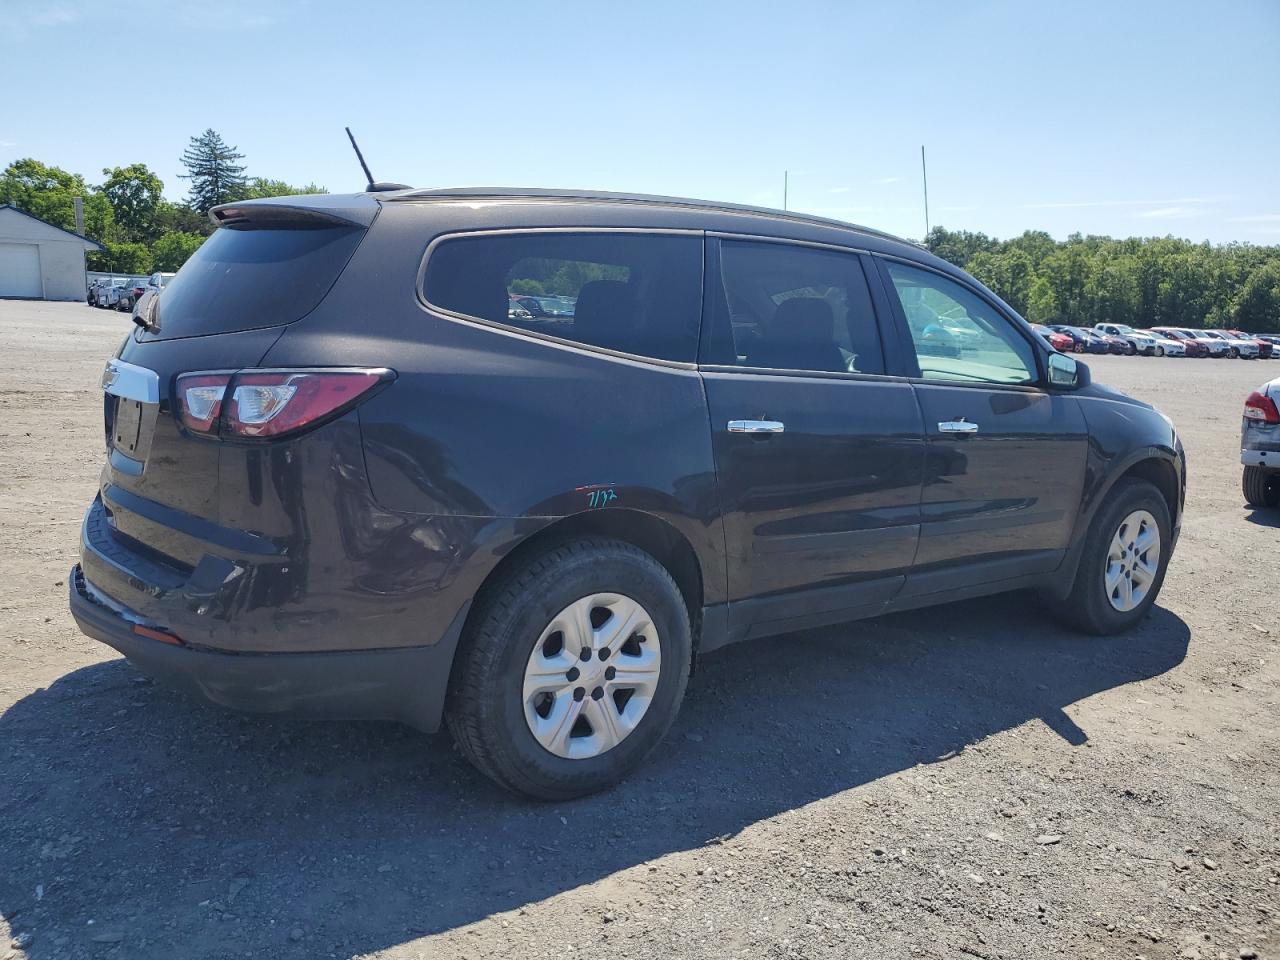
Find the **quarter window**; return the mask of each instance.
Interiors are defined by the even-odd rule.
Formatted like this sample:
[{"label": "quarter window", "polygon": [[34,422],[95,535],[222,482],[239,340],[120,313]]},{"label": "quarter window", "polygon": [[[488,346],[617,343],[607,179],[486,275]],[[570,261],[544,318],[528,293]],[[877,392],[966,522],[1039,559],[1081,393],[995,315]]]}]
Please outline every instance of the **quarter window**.
[{"label": "quarter window", "polygon": [[931,379],[1016,384],[1032,383],[1037,379],[1033,348],[995,309],[960,284],[933,272],[887,261],[886,265],[906,317],[922,376]]},{"label": "quarter window", "polygon": [[700,237],[645,234],[532,232],[527,234],[456,237],[442,242],[429,258],[424,283],[425,300],[438,308],[506,326],[642,356],[692,363],[696,356],[701,309],[702,242]]},{"label": "quarter window", "polygon": [[852,372],[882,374],[884,366],[876,322],[859,256],[794,244],[739,241],[721,242],[722,295],[716,332],[703,362],[763,368],[847,373]]}]

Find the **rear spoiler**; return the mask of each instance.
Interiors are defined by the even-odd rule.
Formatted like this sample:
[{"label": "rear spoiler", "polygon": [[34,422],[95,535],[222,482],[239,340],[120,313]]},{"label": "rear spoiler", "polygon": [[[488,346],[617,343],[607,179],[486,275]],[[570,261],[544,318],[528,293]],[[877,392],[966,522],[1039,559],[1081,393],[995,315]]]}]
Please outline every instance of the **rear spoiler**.
[{"label": "rear spoiler", "polygon": [[380,208],[376,201],[366,196],[354,195],[307,195],[303,196],[255,200],[224,204],[210,208],[209,217],[216,226],[238,229],[313,229],[344,226],[366,228],[374,221]]}]

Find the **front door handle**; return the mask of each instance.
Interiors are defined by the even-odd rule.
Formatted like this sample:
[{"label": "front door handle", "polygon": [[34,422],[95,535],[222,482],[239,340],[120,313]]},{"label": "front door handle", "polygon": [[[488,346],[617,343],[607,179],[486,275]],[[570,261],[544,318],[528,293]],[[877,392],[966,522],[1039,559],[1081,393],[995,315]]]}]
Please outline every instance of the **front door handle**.
[{"label": "front door handle", "polygon": [[782,422],[767,420],[730,420],[727,426],[728,431],[732,433],[759,434],[774,434],[784,432],[784,426]]},{"label": "front door handle", "polygon": [[962,419],[958,420],[944,421],[938,423],[939,432],[957,434],[976,434],[979,430],[979,425]]}]

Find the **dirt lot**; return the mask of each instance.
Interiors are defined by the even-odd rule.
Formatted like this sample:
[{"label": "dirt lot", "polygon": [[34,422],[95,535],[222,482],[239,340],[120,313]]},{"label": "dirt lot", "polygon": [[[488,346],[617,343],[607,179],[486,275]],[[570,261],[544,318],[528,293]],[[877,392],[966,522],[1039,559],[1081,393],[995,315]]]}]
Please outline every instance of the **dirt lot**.
[{"label": "dirt lot", "polygon": [[444,734],[430,738],[389,724],[264,719],[227,714],[149,684],[105,647],[78,634],[67,612],[65,577],[75,558],[79,519],[95,489],[102,448],[99,370],[128,328],[128,318],[79,305],[0,302],[0,533],[5,575],[0,581],[0,956],[61,957],[942,957],[1280,957],[1280,616],[1280,518],[1242,506],[1237,437],[1243,396],[1280,372],[1280,362],[1092,359],[1097,378],[1158,404],[1176,422],[1189,455],[1190,493],[1183,534],[1158,608],[1136,633],[1115,639],[1086,639],[1047,622],[1032,598],[983,600],[729,649],[701,663],[674,734],[632,782],[608,795],[555,806],[528,804],[499,793],[463,763]]}]

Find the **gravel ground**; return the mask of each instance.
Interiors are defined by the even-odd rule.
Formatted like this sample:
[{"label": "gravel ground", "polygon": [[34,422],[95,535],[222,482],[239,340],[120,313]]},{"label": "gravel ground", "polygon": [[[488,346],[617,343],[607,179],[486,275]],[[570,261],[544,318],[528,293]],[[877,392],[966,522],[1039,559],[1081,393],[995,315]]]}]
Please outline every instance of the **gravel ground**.
[{"label": "gravel ground", "polygon": [[656,756],[622,789],[560,806],[531,804],[502,795],[461,761],[448,740],[381,723],[245,718],[194,702],[143,680],[109,649],[78,634],[67,613],[65,579],[102,459],[98,374],[129,320],[80,305],[0,302],[0,510],[5,575],[0,581],[0,956],[124,958],[321,957],[979,957],[1280,957],[1280,762],[1277,758],[1280,517],[1242,506],[1237,428],[1244,395],[1280,371],[1280,362],[1093,358],[1097,378],[1157,404],[1175,420],[1187,450],[1191,482],[1183,534],[1158,607],[1137,631],[1121,638],[1089,639],[1059,628],[1025,595],[987,599],[730,648],[699,663],[678,725]]}]

